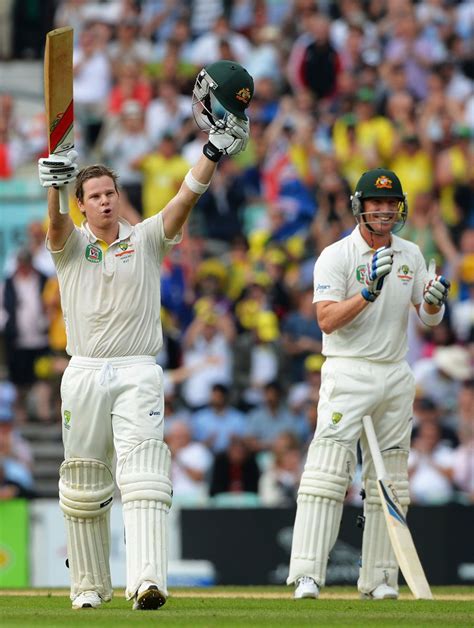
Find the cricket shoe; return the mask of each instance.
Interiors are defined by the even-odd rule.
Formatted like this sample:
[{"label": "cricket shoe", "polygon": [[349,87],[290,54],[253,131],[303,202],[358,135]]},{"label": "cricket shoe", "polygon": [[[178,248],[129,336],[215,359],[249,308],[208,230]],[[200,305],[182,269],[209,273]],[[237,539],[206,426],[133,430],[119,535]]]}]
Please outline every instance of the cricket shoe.
[{"label": "cricket shoe", "polygon": [[389,599],[398,599],[399,594],[397,590],[390,586],[386,584],[379,584],[373,591],[369,593],[365,593],[361,594],[361,598],[364,599],[382,600]]},{"label": "cricket shoe", "polygon": [[307,576],[303,576],[296,581],[296,587],[294,593],[294,600],[303,599],[317,599],[319,596],[319,588],[313,578]]},{"label": "cricket shoe", "polygon": [[133,610],[156,610],[165,604],[167,597],[159,589],[155,583],[149,581],[145,581],[140,586],[136,594],[133,606]]},{"label": "cricket shoe", "polygon": [[80,609],[97,608],[101,606],[102,600],[98,593],[94,591],[86,591],[81,593],[73,600],[72,604],[72,608],[76,610]]}]

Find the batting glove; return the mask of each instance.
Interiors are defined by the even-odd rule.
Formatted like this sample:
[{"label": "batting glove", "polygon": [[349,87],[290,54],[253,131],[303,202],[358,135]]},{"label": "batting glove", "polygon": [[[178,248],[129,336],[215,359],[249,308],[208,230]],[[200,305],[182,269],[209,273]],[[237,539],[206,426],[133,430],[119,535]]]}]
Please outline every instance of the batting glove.
[{"label": "batting glove", "polygon": [[443,275],[435,275],[435,277],[431,278],[424,287],[424,299],[426,303],[439,307],[441,307],[446,301],[448,297],[450,287],[450,283]]},{"label": "batting glove", "polygon": [[204,155],[213,161],[218,162],[222,155],[235,155],[245,150],[249,139],[249,121],[240,119],[230,113],[225,119],[217,122],[211,129],[209,136],[209,140],[203,148]]},{"label": "batting glove", "polygon": [[393,261],[393,250],[389,247],[382,247],[376,250],[371,260],[367,265],[364,279],[365,285],[361,292],[364,299],[371,302],[375,301],[382,289],[385,277],[391,272]]},{"label": "batting glove", "polygon": [[79,169],[76,163],[77,155],[77,151],[71,150],[64,156],[54,154],[50,154],[47,158],[41,158],[38,162],[39,179],[42,187],[61,187],[70,183],[76,179]]}]

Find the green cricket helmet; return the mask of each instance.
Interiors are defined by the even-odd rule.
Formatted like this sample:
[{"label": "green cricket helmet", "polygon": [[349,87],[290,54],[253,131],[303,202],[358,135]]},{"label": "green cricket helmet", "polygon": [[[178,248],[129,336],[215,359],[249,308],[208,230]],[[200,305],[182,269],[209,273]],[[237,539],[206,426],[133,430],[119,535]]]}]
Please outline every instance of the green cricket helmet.
[{"label": "green cricket helmet", "polygon": [[217,126],[223,128],[226,116],[230,113],[243,120],[248,120],[244,110],[248,107],[254,92],[254,84],[252,76],[238,62],[227,60],[222,60],[211,64],[202,69],[197,76],[193,91],[193,112],[196,122],[201,129],[207,132],[213,127]]},{"label": "green cricket helmet", "polygon": [[364,211],[364,200],[376,198],[393,198],[398,199],[398,215],[391,232],[395,233],[401,230],[406,222],[408,211],[406,196],[403,191],[401,183],[398,177],[393,171],[383,168],[375,168],[362,174],[358,182],[353,196],[351,196],[351,203],[352,211],[358,223],[364,222],[370,230],[375,231],[371,226],[370,213]]}]

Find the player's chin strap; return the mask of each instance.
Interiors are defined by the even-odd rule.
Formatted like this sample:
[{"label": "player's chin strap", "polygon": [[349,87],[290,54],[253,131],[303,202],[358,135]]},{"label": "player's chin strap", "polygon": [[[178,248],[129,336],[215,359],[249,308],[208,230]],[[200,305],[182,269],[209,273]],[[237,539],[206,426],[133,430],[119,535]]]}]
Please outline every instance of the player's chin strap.
[{"label": "player's chin strap", "polygon": [[[365,492],[364,509],[365,520],[362,547],[362,556],[358,588],[361,593],[369,594],[379,585],[384,583],[398,591],[398,565],[391,544],[377,486],[377,480],[373,464],[370,456],[366,456],[367,460],[364,459],[362,475]],[[410,503],[407,467],[408,452],[400,449],[393,449],[382,453],[387,473],[392,481],[405,514]]]}]

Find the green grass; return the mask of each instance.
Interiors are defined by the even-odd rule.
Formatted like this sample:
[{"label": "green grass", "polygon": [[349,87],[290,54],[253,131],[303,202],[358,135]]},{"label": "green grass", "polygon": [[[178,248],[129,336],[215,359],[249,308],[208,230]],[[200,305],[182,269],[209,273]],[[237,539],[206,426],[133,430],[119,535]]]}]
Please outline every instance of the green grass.
[{"label": "green grass", "polygon": [[0,625],[4,628],[13,626],[32,627],[40,626],[72,628],[89,625],[94,628],[157,624],[178,627],[195,627],[249,626],[256,628],[262,626],[283,628],[287,626],[350,626],[354,627],[397,626],[401,628],[405,626],[427,627],[432,626],[474,626],[474,589],[466,587],[437,587],[433,589],[434,596],[440,598],[433,601],[414,601],[404,589],[401,600],[376,602],[358,600],[354,588],[331,587],[324,590],[322,598],[318,600],[292,601],[290,589],[280,587],[216,587],[209,589],[176,589],[164,607],[158,611],[146,612],[131,611],[129,602],[118,591],[113,601],[96,610],[72,611],[66,592],[15,592],[0,596]]}]

